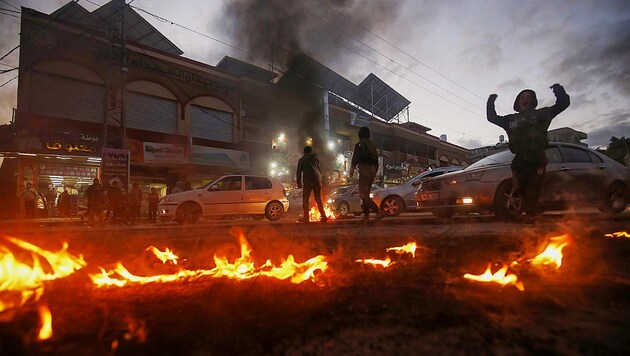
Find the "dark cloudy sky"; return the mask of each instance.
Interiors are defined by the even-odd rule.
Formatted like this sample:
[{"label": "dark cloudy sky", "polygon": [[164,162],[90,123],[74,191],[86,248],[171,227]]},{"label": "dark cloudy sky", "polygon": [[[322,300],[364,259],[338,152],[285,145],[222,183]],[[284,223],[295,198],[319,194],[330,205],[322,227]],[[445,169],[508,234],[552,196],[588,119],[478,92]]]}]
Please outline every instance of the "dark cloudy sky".
[{"label": "dark cloudy sky", "polygon": [[[205,35],[203,36],[140,12],[140,14],[184,51],[184,56],[213,65],[226,55],[252,61],[267,68],[272,39],[281,63],[282,52],[303,51],[357,84],[370,73],[374,73],[411,101],[411,120],[432,128],[432,135],[446,134],[450,142],[469,148],[496,143],[503,130],[485,121],[485,103],[489,94],[498,93],[497,108],[500,115],[510,113],[515,95],[527,87],[537,92],[540,106],[553,105],[554,98],[549,86],[557,82],[563,84],[573,100],[571,106],[552,122],[551,128],[570,127],[587,133],[589,146],[605,146],[612,135],[630,137],[630,7],[627,0],[567,0],[539,1],[483,0],[364,0],[179,0],[134,0],[133,5]],[[12,17],[15,13],[2,10],[0,14],[0,56],[18,44],[19,19]],[[1,0],[0,8],[10,10],[23,5],[48,14],[68,1],[53,0]],[[9,122],[12,108],[16,106],[16,80],[0,89],[0,123]],[[0,61],[0,71],[17,65],[19,50]],[[79,4],[91,11],[106,0],[80,0]],[[0,85],[17,73],[0,74]]]}]

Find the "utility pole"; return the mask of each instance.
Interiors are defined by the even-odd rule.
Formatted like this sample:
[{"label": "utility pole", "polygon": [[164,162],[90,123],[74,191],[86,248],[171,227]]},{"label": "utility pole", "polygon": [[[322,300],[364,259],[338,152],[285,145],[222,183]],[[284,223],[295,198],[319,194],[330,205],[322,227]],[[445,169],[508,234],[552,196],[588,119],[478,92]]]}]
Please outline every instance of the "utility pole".
[{"label": "utility pole", "polygon": [[112,0],[112,9],[111,20],[108,32],[108,52],[106,78],[106,93],[104,107],[105,105],[103,124],[103,148],[124,148],[126,145],[126,127],[124,111],[124,103],[127,66],[125,12],[126,5],[124,0]]}]

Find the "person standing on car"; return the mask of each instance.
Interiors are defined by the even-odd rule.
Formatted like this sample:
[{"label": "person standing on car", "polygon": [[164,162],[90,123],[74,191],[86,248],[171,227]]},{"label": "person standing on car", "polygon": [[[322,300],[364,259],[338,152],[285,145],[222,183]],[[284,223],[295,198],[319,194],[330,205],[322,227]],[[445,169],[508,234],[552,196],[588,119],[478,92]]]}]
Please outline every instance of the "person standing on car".
[{"label": "person standing on car", "polygon": [[359,173],[359,182],[358,187],[359,191],[359,195],[362,201],[362,205],[365,222],[369,222],[369,216],[371,210],[377,214],[373,221],[377,221],[386,216],[386,212],[379,208],[377,204],[370,198],[370,193],[371,187],[375,179],[379,166],[378,156],[375,144],[370,140],[371,133],[369,128],[364,126],[358,130],[359,141],[355,146],[350,168],[349,175],[352,178],[358,165]]},{"label": "person standing on car", "polygon": [[321,197],[322,175],[320,165],[317,156],[313,151],[312,147],[308,146],[304,146],[304,156],[298,160],[296,177],[298,188],[303,188],[303,219],[298,221],[308,223],[309,221],[309,215],[310,205],[309,200],[312,191],[321,216],[320,221],[325,222],[328,220],[324,210]]},{"label": "person standing on car", "polygon": [[513,107],[516,113],[503,116],[497,115],[494,103],[498,95],[494,94],[489,96],[487,104],[487,120],[503,128],[508,135],[510,151],[516,155],[511,163],[514,185],[514,192],[520,195],[522,199],[522,209],[526,215],[526,220],[531,221],[538,211],[537,207],[540,193],[545,175],[548,161],[545,152],[548,146],[548,136],[547,131],[553,118],[566,109],[570,104],[570,98],[563,87],[556,83],[550,87],[556,97],[556,102],[553,106],[536,109],[538,102],[534,90],[526,89],[517,94]]}]

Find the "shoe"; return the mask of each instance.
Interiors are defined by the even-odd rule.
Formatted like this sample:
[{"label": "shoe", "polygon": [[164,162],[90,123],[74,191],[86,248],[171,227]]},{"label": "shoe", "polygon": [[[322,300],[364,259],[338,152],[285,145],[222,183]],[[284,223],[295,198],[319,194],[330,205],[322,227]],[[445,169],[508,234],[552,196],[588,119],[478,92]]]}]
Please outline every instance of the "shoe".
[{"label": "shoe", "polygon": [[377,214],[373,221],[378,221],[384,218],[387,214],[384,210],[380,210]]}]

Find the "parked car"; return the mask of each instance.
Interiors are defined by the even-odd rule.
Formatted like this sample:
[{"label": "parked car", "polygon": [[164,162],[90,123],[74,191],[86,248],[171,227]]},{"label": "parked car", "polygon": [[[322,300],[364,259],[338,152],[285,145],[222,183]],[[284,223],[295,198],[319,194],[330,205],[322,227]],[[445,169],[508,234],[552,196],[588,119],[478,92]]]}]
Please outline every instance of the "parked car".
[{"label": "parked car", "polygon": [[195,223],[202,217],[230,216],[235,215],[249,215],[255,218],[265,217],[272,221],[279,220],[288,209],[289,203],[286,197],[284,188],[278,179],[260,176],[228,175],[207,184],[201,188],[167,195],[161,199],[158,205],[158,213],[161,219],[174,220],[180,223]]},{"label": "parked car", "polygon": [[441,167],[425,171],[409,179],[402,184],[394,187],[384,188],[373,191],[371,195],[376,204],[382,208],[389,216],[397,216],[406,211],[416,211],[417,207],[415,199],[415,192],[422,181],[428,178],[438,176],[450,172],[461,170],[464,167],[456,166],[450,167]]},{"label": "parked car", "polygon": [[[358,215],[362,214],[362,204],[359,196],[358,185],[348,185],[346,186],[341,186],[336,188],[328,195],[326,203],[332,208],[335,214],[339,216]],[[379,186],[372,186],[371,191],[379,190]]]},{"label": "parked car", "polygon": [[[612,214],[624,211],[630,199],[630,169],[596,151],[582,146],[565,143],[551,143],[546,151],[549,162],[547,166],[539,203],[542,210],[562,210],[582,206],[598,207],[602,212]],[[451,173],[424,181],[415,195],[419,209],[431,212],[438,217],[452,217],[455,213],[489,211],[504,219],[516,219],[522,212],[522,204],[521,197],[513,191],[512,174],[510,164],[514,156],[510,151],[503,151],[487,157],[458,172]]]}]

